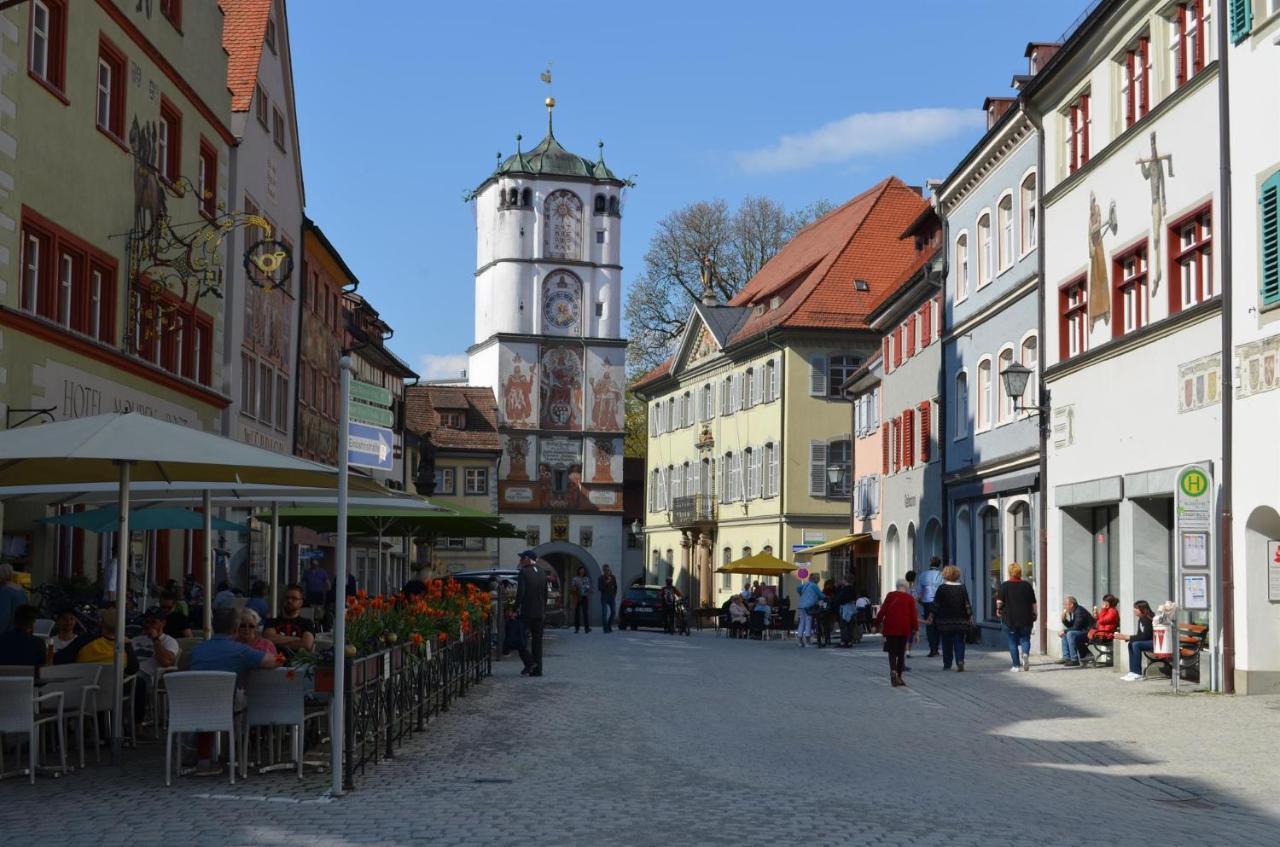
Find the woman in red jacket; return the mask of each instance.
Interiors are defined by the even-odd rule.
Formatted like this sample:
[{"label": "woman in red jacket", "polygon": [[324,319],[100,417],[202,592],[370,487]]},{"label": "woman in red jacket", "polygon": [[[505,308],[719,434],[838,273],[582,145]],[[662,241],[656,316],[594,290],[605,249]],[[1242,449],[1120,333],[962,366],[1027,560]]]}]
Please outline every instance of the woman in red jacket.
[{"label": "woman in red jacket", "polygon": [[1087,642],[1092,643],[1113,641],[1120,625],[1120,618],[1118,610],[1118,599],[1115,595],[1108,593],[1102,599],[1103,607],[1094,609],[1095,621],[1095,626],[1088,631]]},{"label": "woman in red jacket", "polygon": [[897,580],[896,590],[887,593],[875,619],[884,638],[884,649],[889,655],[890,674],[891,684],[895,687],[906,685],[901,676],[905,667],[905,652],[908,641],[916,633],[919,623],[915,600],[908,591],[907,580]]}]

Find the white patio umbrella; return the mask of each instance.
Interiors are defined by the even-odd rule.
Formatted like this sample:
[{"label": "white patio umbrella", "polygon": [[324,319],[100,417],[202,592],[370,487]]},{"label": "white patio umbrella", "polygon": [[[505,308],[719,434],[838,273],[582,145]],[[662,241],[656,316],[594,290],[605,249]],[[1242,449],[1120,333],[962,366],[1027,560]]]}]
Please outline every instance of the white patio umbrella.
[{"label": "white patio umbrella", "polygon": [[[208,484],[225,484],[334,489],[339,481],[334,468],[253,447],[215,434],[207,433],[131,411],[76,419],[0,432],[0,486],[63,485],[70,492],[91,484],[117,482],[119,508],[123,517],[118,535],[116,601],[117,633],[113,671],[116,679],[111,761],[119,764],[121,751],[124,637],[127,592],[130,489],[133,482],[161,482],[195,491]],[[204,564],[206,598],[211,598],[212,532],[205,531]],[[211,516],[210,499],[205,497],[206,530]]]}]

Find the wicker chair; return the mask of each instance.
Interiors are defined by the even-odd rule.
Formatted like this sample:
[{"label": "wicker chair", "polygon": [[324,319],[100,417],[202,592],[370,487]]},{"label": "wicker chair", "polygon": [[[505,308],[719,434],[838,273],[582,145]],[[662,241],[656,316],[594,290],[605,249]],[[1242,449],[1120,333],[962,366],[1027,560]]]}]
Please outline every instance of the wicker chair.
[{"label": "wicker chair", "polygon": [[241,725],[241,777],[247,777],[249,732],[254,727],[285,727],[292,730],[293,759],[290,765],[296,765],[298,779],[303,777],[303,762],[304,727],[307,717],[305,705],[305,676],[287,667],[269,670],[263,669],[250,672],[247,678],[245,701],[246,706]]},{"label": "wicker chair", "polygon": [[217,671],[186,671],[167,674],[165,679],[168,701],[165,758],[165,784],[170,787],[172,772],[172,755],[175,737],[185,733],[228,733],[230,768],[230,782],[234,786],[236,774],[236,739],[234,707],[236,680],[236,673]]},{"label": "wicker chair", "polygon": [[71,664],[42,667],[41,678],[46,684],[41,693],[63,692],[62,710],[64,722],[75,722],[79,754],[79,766],[82,770],[85,766],[86,723],[93,730],[96,761],[101,761],[100,745],[101,741],[97,717],[98,708],[97,699],[101,674],[109,668],[100,664]]},{"label": "wicker chair", "polygon": [[[121,735],[131,747],[137,747],[137,741],[134,707],[134,700],[137,674],[124,676],[122,705],[123,713]],[[102,664],[102,672],[99,677],[96,697],[98,714],[106,714],[109,725],[114,719],[113,713],[115,689],[115,676],[111,664]],[[112,724],[111,732],[113,738],[116,730]]]},{"label": "wicker chair", "polygon": [[[36,771],[39,766],[39,728],[50,723],[57,728],[59,747],[61,771],[66,771],[66,754],[62,704],[63,692],[35,695],[34,674],[25,676],[10,676],[0,677],[0,776],[4,775],[3,750],[3,736],[7,734],[18,734],[27,736],[29,768],[18,773],[29,774],[31,785],[35,782]],[[49,704],[48,713],[42,712],[45,702]]]}]

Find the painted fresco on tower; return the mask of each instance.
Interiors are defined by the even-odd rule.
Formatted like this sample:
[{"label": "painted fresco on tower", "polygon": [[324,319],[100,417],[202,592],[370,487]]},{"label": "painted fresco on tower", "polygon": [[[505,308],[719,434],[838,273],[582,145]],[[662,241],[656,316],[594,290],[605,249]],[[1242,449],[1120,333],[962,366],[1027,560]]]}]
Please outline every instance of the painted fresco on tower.
[{"label": "painted fresco on tower", "polygon": [[544,233],[543,256],[547,258],[581,259],[583,202],[575,192],[562,189],[554,192],[545,200],[544,211]]},{"label": "painted fresco on tower", "polygon": [[587,429],[610,432],[618,432],[624,430],[624,351],[612,348],[588,350],[588,405],[590,410],[587,422]]},{"label": "painted fresco on tower", "polygon": [[589,483],[598,484],[621,484],[623,469],[623,442],[622,438],[600,437],[587,438],[588,458],[586,465],[586,478]]},{"label": "painted fresco on tower", "polygon": [[582,426],[583,392],[583,371],[582,352],[580,348],[564,346],[550,346],[542,348],[541,365],[541,424],[543,429],[558,430],[580,430]]},{"label": "painted fresco on tower", "polygon": [[548,275],[544,280],[542,288],[542,306],[544,330],[548,333],[570,335],[578,335],[580,325],[582,298],[582,283],[575,275],[567,271],[557,270]]},{"label": "painted fresco on tower", "polygon": [[500,393],[498,406],[500,426],[536,428],[538,424],[537,407],[538,394],[537,387],[537,346],[533,344],[502,345],[500,356]]}]

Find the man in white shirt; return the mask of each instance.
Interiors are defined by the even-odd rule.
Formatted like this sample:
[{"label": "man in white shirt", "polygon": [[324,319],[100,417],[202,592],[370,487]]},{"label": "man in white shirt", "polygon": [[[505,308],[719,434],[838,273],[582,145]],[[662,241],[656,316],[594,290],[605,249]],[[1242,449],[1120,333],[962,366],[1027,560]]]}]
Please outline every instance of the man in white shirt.
[{"label": "man in white shirt", "polygon": [[[922,610],[922,618],[927,621],[932,619],[933,605],[938,587],[942,585],[944,581],[941,572],[941,559],[935,556],[931,559],[929,568],[919,579],[917,587],[918,597]],[[929,657],[939,656],[940,637],[936,624],[926,623],[926,633],[929,646]]]},{"label": "man in white shirt", "polygon": [[164,633],[165,620],[158,612],[151,610],[144,614],[143,631],[131,640],[133,651],[139,663],[138,688],[134,695],[135,715],[140,722],[143,718],[150,693],[153,689],[158,669],[176,666],[180,646],[175,638]]}]

